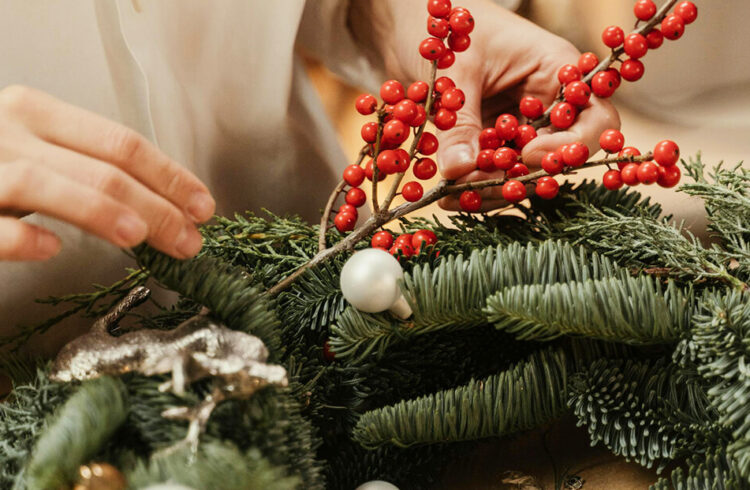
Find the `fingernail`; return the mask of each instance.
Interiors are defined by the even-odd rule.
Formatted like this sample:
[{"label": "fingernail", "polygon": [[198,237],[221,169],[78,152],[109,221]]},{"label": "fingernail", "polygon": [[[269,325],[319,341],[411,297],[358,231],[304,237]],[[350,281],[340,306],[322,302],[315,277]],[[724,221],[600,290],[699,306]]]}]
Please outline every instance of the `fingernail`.
[{"label": "fingernail", "polygon": [[456,144],[445,149],[441,156],[442,157],[439,161],[441,171],[447,166],[456,166],[474,163],[475,159],[472,147],[467,144]]},{"label": "fingernail", "polygon": [[203,192],[197,192],[190,197],[187,212],[193,221],[198,222],[203,222],[210,219],[215,209],[215,201],[211,196]]},{"label": "fingernail", "polygon": [[202,238],[199,232],[191,225],[187,225],[180,233],[176,242],[176,251],[187,258],[195,256],[202,248]]},{"label": "fingernail", "polygon": [[133,246],[145,239],[148,232],[147,226],[145,222],[135,215],[131,214],[126,214],[119,217],[115,226],[115,232],[120,246]]},{"label": "fingernail", "polygon": [[35,252],[36,257],[40,259],[46,259],[55,256],[59,252],[61,243],[58,237],[49,233],[39,232],[41,233],[37,233]]}]

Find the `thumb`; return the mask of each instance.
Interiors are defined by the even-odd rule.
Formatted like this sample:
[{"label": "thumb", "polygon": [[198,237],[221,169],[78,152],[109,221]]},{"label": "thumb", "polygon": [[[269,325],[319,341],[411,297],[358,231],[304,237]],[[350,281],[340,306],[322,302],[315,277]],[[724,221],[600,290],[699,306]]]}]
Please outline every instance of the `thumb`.
[{"label": "thumb", "polygon": [[457,121],[455,126],[449,130],[443,131],[438,131],[438,137],[440,142],[437,155],[438,166],[443,177],[448,180],[455,180],[471,172],[476,169],[476,158],[479,151],[479,144],[478,139],[482,130],[481,111],[481,88],[477,82],[469,80],[464,77],[455,77],[456,87],[462,90],[465,96],[465,104],[457,113]]}]

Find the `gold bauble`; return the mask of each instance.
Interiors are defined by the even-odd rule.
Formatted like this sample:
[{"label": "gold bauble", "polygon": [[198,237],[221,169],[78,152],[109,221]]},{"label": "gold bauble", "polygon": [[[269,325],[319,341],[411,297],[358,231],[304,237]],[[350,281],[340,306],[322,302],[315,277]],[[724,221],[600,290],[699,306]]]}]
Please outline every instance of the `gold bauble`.
[{"label": "gold bauble", "polygon": [[74,490],[124,490],[128,487],[123,475],[118,469],[111,465],[106,463],[92,463],[88,465],[84,465],[79,468],[79,478],[74,487]]}]

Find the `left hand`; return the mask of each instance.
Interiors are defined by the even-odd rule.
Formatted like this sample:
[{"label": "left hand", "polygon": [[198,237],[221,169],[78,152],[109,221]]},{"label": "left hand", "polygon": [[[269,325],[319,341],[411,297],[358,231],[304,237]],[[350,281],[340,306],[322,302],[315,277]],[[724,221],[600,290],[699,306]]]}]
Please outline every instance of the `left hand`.
[{"label": "left hand", "polygon": [[[525,96],[533,96],[542,100],[546,107],[553,102],[559,91],[557,72],[563,64],[577,64],[580,53],[572,44],[488,0],[457,0],[455,4],[469,9],[476,21],[469,50],[457,54],[453,67],[438,72],[438,76],[449,76],[466,95],[466,104],[458,113],[458,120],[455,127],[439,134],[440,146],[437,156],[439,168],[444,178],[458,183],[502,177],[503,171],[487,173],[476,170],[475,160],[479,151],[478,138],[482,128],[493,127],[495,118],[502,113],[517,113],[518,101]],[[419,42],[430,35],[426,31],[427,13],[426,2],[411,0],[369,0],[369,8],[362,9],[359,3],[352,9],[359,11],[360,21],[353,23],[356,35],[367,42],[382,56],[388,75],[405,83],[417,80],[429,80],[430,63],[422,58],[418,52]],[[544,155],[564,144],[582,140],[592,152],[598,151],[598,136],[606,129],[620,129],[619,114],[609,101],[592,96],[590,103],[580,114],[573,126],[562,132],[547,128],[539,131],[539,135],[522,150],[523,161],[531,169],[538,167]],[[483,212],[507,204],[501,198],[499,186],[482,190]],[[458,196],[448,196],[440,201],[441,208],[459,211]]]}]

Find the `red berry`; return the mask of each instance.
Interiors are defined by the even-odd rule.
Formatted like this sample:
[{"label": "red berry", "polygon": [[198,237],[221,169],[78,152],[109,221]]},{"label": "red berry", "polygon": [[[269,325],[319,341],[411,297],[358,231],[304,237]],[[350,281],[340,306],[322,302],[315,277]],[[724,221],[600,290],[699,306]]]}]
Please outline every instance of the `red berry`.
[{"label": "red berry", "polygon": [[425,109],[421,104],[417,104],[417,114],[415,118],[414,118],[409,126],[418,127],[425,123],[427,117]]},{"label": "red berry", "polygon": [[543,176],[538,179],[536,183],[536,187],[535,192],[541,199],[548,200],[555,198],[559,192],[559,185],[557,181],[553,178],[548,176]]},{"label": "red berry", "polygon": [[405,172],[408,170],[410,162],[410,158],[409,154],[406,150],[402,149],[396,149],[395,152],[397,157],[396,164],[396,172],[401,173]]},{"label": "red berry", "polygon": [[659,186],[666,188],[671,188],[677,185],[681,178],[681,169],[676,165],[672,165],[674,166],[664,167],[660,166],[658,169],[658,177],[657,182]]},{"label": "red berry", "polygon": [[562,102],[555,105],[550,114],[550,121],[557,129],[567,129],[573,124],[577,115],[577,111],[575,107],[569,103],[565,102]]},{"label": "red berry", "polygon": [[503,141],[499,138],[496,131],[494,127],[492,128],[486,128],[480,133],[479,140],[480,149],[490,149],[494,150],[498,148],[502,145]]},{"label": "red berry", "polygon": [[471,41],[470,36],[466,35],[459,35],[452,33],[448,38],[448,44],[449,48],[456,52],[461,52],[465,51],[470,47]]},{"label": "red berry", "polygon": [[328,341],[326,341],[323,346],[323,356],[324,360],[330,363],[331,362],[335,361],[335,357],[336,355],[334,351],[332,350]]},{"label": "red berry", "polygon": [[575,106],[582,107],[588,103],[591,94],[591,90],[587,83],[580,81],[575,81],[566,85],[564,91],[564,99]]},{"label": "red berry", "polygon": [[640,34],[634,33],[627,36],[624,42],[624,51],[631,59],[638,59],[644,56],[648,50],[648,43],[645,37]]},{"label": "red berry", "polygon": [[441,96],[441,103],[443,108],[448,109],[454,111],[458,111],[464,106],[465,102],[465,95],[463,91],[457,88],[453,87],[444,91]]},{"label": "red berry", "polygon": [[380,152],[376,160],[377,166],[379,173],[385,175],[389,175],[397,172],[398,164],[398,156],[394,150],[385,150]]},{"label": "red berry", "polygon": [[527,96],[522,98],[519,104],[519,108],[522,115],[531,120],[536,119],[542,116],[544,112],[544,107],[542,101],[535,97]]},{"label": "red berry", "polygon": [[450,15],[452,7],[450,0],[428,0],[427,7],[429,14],[435,17],[446,17]]},{"label": "red berry", "polygon": [[498,138],[507,141],[512,140],[518,133],[518,121],[516,117],[510,114],[502,114],[496,119],[495,128]]},{"label": "red berry", "polygon": [[592,91],[597,97],[606,98],[610,97],[615,93],[618,84],[615,76],[610,71],[602,71],[594,75],[591,81],[591,87]]},{"label": "red berry", "polygon": [[683,1],[676,5],[674,10],[674,14],[682,18],[685,25],[693,23],[697,19],[698,15],[698,10],[696,6],[693,2],[689,1]]},{"label": "red berry", "polygon": [[506,147],[502,147],[497,149],[494,153],[493,158],[495,168],[502,170],[509,170],[517,163],[518,157],[516,151],[511,148]]},{"label": "red berry", "polygon": [[629,186],[637,186],[640,182],[638,176],[639,164],[635,163],[628,163],[620,170],[621,178],[624,183]]},{"label": "red berry", "polygon": [[[372,181],[373,177],[373,161],[369,160],[365,166],[365,174],[366,178],[370,181]],[[378,171],[378,181],[383,181],[386,177],[386,173],[382,171]]]},{"label": "red berry", "polygon": [[450,32],[450,25],[447,19],[432,16],[428,16],[427,23],[427,30],[429,34],[438,38],[445,38]]},{"label": "red berry", "polygon": [[623,78],[628,81],[633,82],[639,80],[644,75],[645,69],[644,65],[640,60],[628,59],[623,62],[620,68],[620,73]]},{"label": "red berry", "polygon": [[450,12],[449,16],[457,12],[464,12],[469,13],[469,11],[467,8],[461,7],[453,7]]},{"label": "red berry", "polygon": [[445,53],[438,59],[437,66],[438,69],[444,69],[448,68],[454,64],[455,60],[455,53],[450,49],[446,49]]},{"label": "red berry", "polygon": [[343,180],[349,185],[353,187],[357,187],[363,183],[365,177],[364,170],[360,166],[356,165],[349,165],[344,171],[343,176]]},{"label": "red berry", "polygon": [[401,234],[395,241],[390,251],[391,255],[401,255],[405,257],[411,257],[415,252],[411,242],[412,242],[412,234]]},{"label": "red berry", "polygon": [[524,176],[529,174],[529,169],[525,164],[521,163],[516,163],[511,169],[506,172],[506,178],[516,178]]},{"label": "red berry", "polygon": [[620,171],[616,170],[609,170],[603,175],[602,182],[605,188],[611,191],[614,191],[619,189],[623,186],[623,182]]},{"label": "red berry", "polygon": [[555,151],[547,154],[542,158],[541,165],[544,170],[550,175],[554,175],[558,174],[562,172],[564,168],[564,164],[562,156],[559,152]]},{"label": "red berry", "polygon": [[481,150],[477,156],[476,163],[479,170],[486,172],[491,172],[495,170],[494,157],[495,150],[491,149],[485,149]]},{"label": "red berry", "polygon": [[346,195],[345,199],[346,203],[358,208],[365,204],[366,200],[366,194],[362,189],[358,187],[354,187],[349,190]]},{"label": "red berry", "polygon": [[562,66],[558,72],[558,79],[561,84],[565,84],[580,80],[582,79],[582,74],[580,69],[575,65],[567,64]]},{"label": "red berry", "polygon": [[616,48],[622,44],[624,39],[624,33],[623,29],[618,26],[610,26],[604,29],[602,36],[602,39],[605,45],[611,48]]},{"label": "red berry", "polygon": [[517,135],[514,139],[515,146],[519,150],[523,149],[528,143],[537,137],[537,133],[533,126],[527,124],[519,126]]},{"label": "red berry", "polygon": [[652,184],[656,182],[658,178],[658,166],[654,162],[648,161],[640,164],[637,171],[637,176],[639,181],[644,184],[648,185]]},{"label": "red berry", "polygon": [[388,80],[382,84],[380,91],[380,95],[382,100],[387,104],[395,104],[404,98],[405,93],[403,87],[401,83],[395,80]]},{"label": "red berry", "polygon": [[588,52],[581,55],[578,62],[578,67],[583,74],[587,74],[596,68],[599,63],[599,59],[593,52]]},{"label": "red berry", "polygon": [[403,185],[402,190],[402,195],[406,201],[411,202],[415,202],[419,200],[423,195],[423,188],[420,183],[415,181],[411,181]]},{"label": "red berry", "polygon": [[442,94],[447,90],[455,87],[454,81],[450,78],[446,76],[441,76],[435,80],[434,87],[435,92]]},{"label": "red berry", "polygon": [[385,104],[383,107],[383,111],[385,115],[384,119],[384,122],[387,122],[393,119],[393,110],[395,106],[392,104]]},{"label": "red berry", "polygon": [[575,142],[566,146],[561,153],[562,154],[563,162],[570,167],[580,167],[587,161],[590,153],[588,147],[584,144],[580,142]]},{"label": "red berry", "polygon": [[467,36],[474,30],[474,20],[472,15],[467,11],[457,11],[451,13],[449,20],[451,32],[455,35]]},{"label": "red berry", "polygon": [[603,72],[608,73],[613,77],[615,84],[615,88],[619,88],[621,84],[621,76],[618,70],[614,68],[610,68],[608,69]]},{"label": "red berry", "polygon": [[440,108],[437,112],[434,118],[434,123],[437,128],[441,130],[448,130],[454,127],[457,120],[457,116],[455,112],[451,110],[444,108]]},{"label": "red berry", "polygon": [[394,117],[395,118],[405,123],[406,124],[411,125],[413,121],[418,115],[417,104],[413,101],[407,98],[397,103],[394,107],[392,112]]},{"label": "red berry", "polygon": [[377,136],[378,128],[378,124],[374,122],[367,122],[362,126],[361,131],[361,136],[365,142],[370,143],[375,143]]},{"label": "red berry", "polygon": [[350,204],[346,203],[340,206],[338,210],[339,213],[346,213],[353,214],[355,217],[358,216],[358,212],[356,207]]},{"label": "red berry", "polygon": [[650,20],[655,14],[657,10],[657,8],[653,0],[638,0],[634,7],[634,12],[636,16],[639,20],[646,21]]},{"label": "red berry", "polygon": [[677,40],[683,36],[685,29],[685,22],[681,16],[674,14],[666,16],[661,25],[661,30],[665,38],[672,40]]},{"label": "red berry", "polygon": [[[618,154],[618,158],[630,156],[640,156],[641,152],[637,148],[633,147],[624,147]],[[621,171],[629,163],[627,162],[619,162],[618,167]]]},{"label": "red berry", "polygon": [[422,180],[426,180],[431,178],[435,176],[437,172],[437,167],[435,163],[432,159],[428,158],[420,158],[414,165],[413,170],[414,176],[418,179]]},{"label": "red berry", "polygon": [[429,155],[433,154],[438,150],[439,144],[437,139],[434,134],[428,132],[424,132],[421,137],[418,143],[417,148],[419,152],[423,155]]},{"label": "red berry", "polygon": [[390,249],[393,244],[393,237],[391,233],[387,231],[383,230],[378,232],[374,234],[371,240],[371,245],[373,248]]},{"label": "red berry", "polygon": [[355,215],[348,213],[340,213],[335,216],[334,220],[334,224],[338,231],[342,233],[347,232],[353,230],[356,224],[357,218]]},{"label": "red berry", "polygon": [[429,86],[426,82],[422,81],[417,81],[408,86],[407,94],[408,98],[417,103],[422,102],[426,100],[429,90]]},{"label": "red berry", "polygon": [[355,105],[356,109],[360,114],[364,115],[368,115],[374,113],[377,108],[377,99],[373,95],[367,94],[361,94],[356,100]]},{"label": "red berry", "polygon": [[438,240],[436,234],[430,230],[423,229],[419,230],[413,234],[411,242],[412,246],[416,251],[416,253],[420,253],[423,246],[428,246],[436,244]]},{"label": "red berry", "polygon": [[481,208],[482,202],[481,195],[476,191],[472,190],[470,191],[464,191],[461,195],[459,199],[459,204],[462,210],[466,212],[473,213],[479,212]]},{"label": "red berry", "polygon": [[406,124],[402,120],[394,119],[384,124],[382,137],[385,140],[399,145],[407,139],[409,135],[409,130]]},{"label": "red berry", "polygon": [[607,129],[600,135],[599,142],[600,147],[607,153],[618,153],[623,149],[624,143],[624,137],[622,133],[615,129]]},{"label": "red berry", "polygon": [[438,59],[444,55],[446,50],[446,47],[442,40],[434,37],[428,37],[420,43],[419,50],[422,57],[428,60],[433,61]]},{"label": "red berry", "polygon": [[654,160],[660,165],[666,167],[675,165],[679,159],[680,155],[680,150],[678,145],[674,142],[670,140],[666,140],[657,144],[654,150]]},{"label": "red berry", "polygon": [[508,180],[502,187],[502,194],[503,198],[510,203],[517,203],[525,199],[526,195],[526,189],[523,183],[516,180]]},{"label": "red berry", "polygon": [[660,47],[663,43],[664,39],[664,35],[662,33],[659,29],[654,28],[646,35],[646,39],[648,44],[649,49],[656,49]]}]

